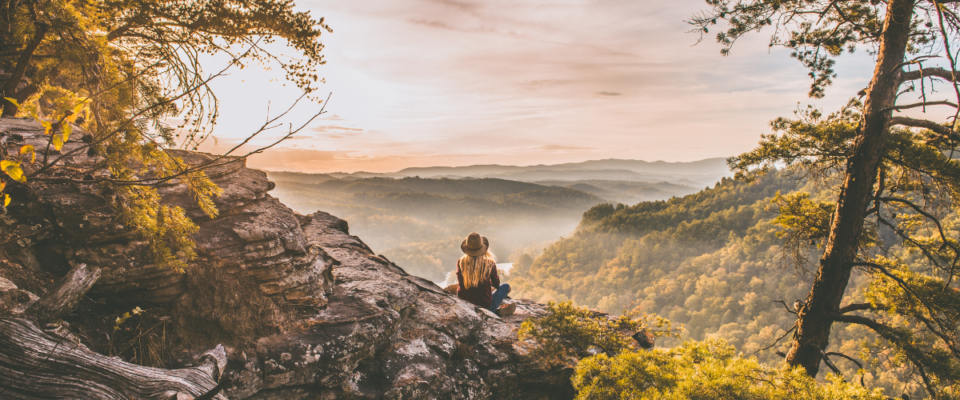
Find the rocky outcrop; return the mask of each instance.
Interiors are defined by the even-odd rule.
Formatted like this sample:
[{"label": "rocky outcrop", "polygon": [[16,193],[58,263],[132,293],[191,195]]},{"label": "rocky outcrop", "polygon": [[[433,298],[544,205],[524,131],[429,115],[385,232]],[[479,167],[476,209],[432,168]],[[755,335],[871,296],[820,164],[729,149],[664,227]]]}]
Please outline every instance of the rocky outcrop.
[{"label": "rocky outcrop", "polygon": [[[165,203],[181,206],[201,229],[194,237],[200,255],[183,274],[154,265],[146,243],[120,224],[107,196],[95,186],[75,183],[36,184],[16,192],[7,216],[0,217],[4,232],[17,232],[17,241],[2,244],[3,251],[24,270],[59,277],[78,262],[101,268],[101,277],[89,294],[93,299],[81,312],[65,317],[92,350],[107,348],[116,311],[143,306],[164,331],[162,351],[173,354],[165,367],[189,367],[200,353],[223,343],[228,361],[223,377],[230,381],[224,392],[229,398],[274,399],[393,398],[571,398],[569,370],[549,370],[525,357],[527,343],[518,343],[516,330],[525,318],[543,314],[543,305],[518,300],[518,313],[505,319],[460,300],[429,281],[411,275],[349,234],[347,222],[322,212],[299,216],[267,193],[274,187],[263,172],[246,168],[243,160],[223,160],[206,172],[225,192],[215,201],[221,215],[215,219],[206,218],[184,187],[175,182],[159,188]],[[42,139],[39,127],[21,119],[2,119],[0,133],[16,131],[26,142]],[[192,165],[212,160],[212,155],[184,152],[176,154]],[[0,295],[21,300],[27,295],[7,287]],[[80,154],[69,161],[78,165],[92,161]],[[22,287],[30,282],[24,278],[7,277]]]}]

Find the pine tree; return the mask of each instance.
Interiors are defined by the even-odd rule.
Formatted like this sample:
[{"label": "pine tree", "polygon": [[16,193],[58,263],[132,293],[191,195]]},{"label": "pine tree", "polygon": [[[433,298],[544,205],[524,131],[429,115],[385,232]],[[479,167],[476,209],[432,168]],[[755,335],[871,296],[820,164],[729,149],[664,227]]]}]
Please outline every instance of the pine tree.
[{"label": "pine tree", "polygon": [[[778,163],[790,164],[814,176],[839,180],[836,204],[818,205],[797,197],[781,218],[787,234],[822,242],[824,251],[811,289],[798,314],[796,329],[786,360],[790,365],[803,367],[810,376],[816,376],[822,361],[831,366],[826,350],[834,323],[861,324],[877,333],[913,364],[931,396],[955,395],[960,351],[957,340],[958,315],[955,306],[960,297],[955,278],[960,257],[960,248],[941,223],[944,207],[951,207],[960,190],[960,164],[950,156],[960,142],[956,115],[946,123],[892,115],[896,111],[918,107],[953,106],[960,100],[954,51],[960,26],[955,1],[879,0],[762,0],[746,1],[706,0],[710,8],[688,20],[702,36],[718,21],[725,20],[730,27],[716,36],[726,56],[739,36],[764,29],[774,30],[769,46],[782,46],[793,50],[792,55],[807,67],[813,80],[810,95],[819,98],[835,76],[834,58],[863,44],[875,48],[876,65],[868,87],[858,94],[864,99],[827,118],[815,110],[800,112],[796,120],[781,119],[773,123],[777,133],[762,138],[760,148],[730,160],[731,166],[742,174],[758,166],[769,168]],[[923,258],[912,263],[883,255],[884,245],[873,238],[882,225],[898,235],[904,246],[919,252]],[[873,275],[874,282],[868,292],[869,303],[841,305],[852,272],[858,269]],[[946,81],[957,99],[953,102],[928,99],[932,81]],[[898,103],[899,94],[909,91],[919,92],[922,101],[908,104]],[[948,60],[949,69],[923,66],[938,57]],[[820,214],[830,212],[831,218],[808,218],[810,213]],[[900,324],[895,316],[906,317],[909,322]],[[813,220],[830,222],[801,226]],[[801,211],[792,217],[789,210]]]}]

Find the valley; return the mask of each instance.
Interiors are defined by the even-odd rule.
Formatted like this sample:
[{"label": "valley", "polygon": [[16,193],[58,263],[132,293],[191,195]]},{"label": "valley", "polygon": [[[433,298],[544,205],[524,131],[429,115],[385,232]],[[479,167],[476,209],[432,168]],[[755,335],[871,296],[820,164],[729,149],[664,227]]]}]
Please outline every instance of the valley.
[{"label": "valley", "polygon": [[[469,232],[478,231],[490,238],[492,250],[502,263],[512,262],[524,253],[538,253],[553,241],[572,232],[578,225],[584,212],[599,204],[632,204],[642,201],[663,200],[696,192],[698,188],[681,183],[708,176],[721,177],[729,172],[714,160],[686,163],[651,163],[629,160],[607,160],[573,165],[520,167],[496,166],[413,168],[390,174],[312,174],[289,172],[267,172],[277,186],[272,193],[293,209],[304,214],[322,210],[343,217],[350,225],[351,231],[360,236],[375,250],[415,274],[437,282],[444,282],[460,256],[459,244]],[[637,170],[624,170],[639,177],[642,173],[673,177],[679,182],[619,180],[620,174],[607,169],[612,166]],[[526,181],[495,178],[507,173],[551,179]],[[580,173],[569,175],[574,167]],[[580,179],[586,175],[598,179]]]}]

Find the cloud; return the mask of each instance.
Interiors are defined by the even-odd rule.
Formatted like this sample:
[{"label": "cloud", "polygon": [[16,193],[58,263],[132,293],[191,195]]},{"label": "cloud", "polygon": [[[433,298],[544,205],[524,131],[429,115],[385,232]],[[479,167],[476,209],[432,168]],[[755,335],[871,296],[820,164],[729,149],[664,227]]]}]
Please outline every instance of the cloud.
[{"label": "cloud", "polygon": [[320,133],[335,132],[352,132],[357,133],[364,132],[366,129],[358,128],[353,128],[340,126],[326,125],[319,126],[310,128],[311,131]]},{"label": "cloud", "polygon": [[469,32],[474,30],[465,29],[461,27],[454,27],[443,22],[434,20],[429,20],[421,18],[412,18],[407,20],[409,23],[428,27],[433,28],[456,31]]},{"label": "cloud", "polygon": [[471,12],[476,10],[481,6],[478,4],[465,1],[447,0],[427,0],[430,2],[439,4],[460,10],[460,11]]},{"label": "cloud", "polygon": [[[263,155],[273,165],[300,166],[310,171],[363,170],[395,171],[409,166],[487,164],[491,163],[521,165],[572,162],[611,157],[684,161],[737,154],[755,147],[759,134],[769,132],[768,120],[792,113],[798,101],[805,101],[810,82],[802,66],[778,48],[768,49],[766,34],[750,34],[739,41],[731,57],[720,57],[719,46],[708,41],[696,46],[683,20],[702,8],[702,0],[651,2],[628,0],[315,0],[304,3],[331,22],[338,33],[324,36],[326,64],[317,70],[327,81],[320,89],[335,93],[324,114],[294,142],[280,145]],[[218,89],[222,112],[216,135],[238,143],[251,124],[247,121],[269,101],[279,104],[300,94],[274,91],[264,83],[283,75],[247,75],[254,69],[243,69],[223,82],[242,76],[246,81]],[[866,51],[838,59],[836,84],[815,105],[829,111],[843,104],[869,77],[874,65]],[[302,149],[303,153],[276,152],[296,145],[312,145],[329,151]],[[301,114],[291,114],[292,123],[312,116],[310,106]],[[257,103],[250,101],[250,93],[255,93]]]},{"label": "cloud", "polygon": [[319,118],[322,120],[335,121],[344,121],[345,119],[340,116],[336,114],[332,114],[332,115]]},{"label": "cloud", "polygon": [[547,151],[574,151],[590,150],[594,149],[591,147],[575,146],[557,145],[545,145],[537,147],[538,150]]},{"label": "cloud", "polygon": [[373,155],[361,154],[356,151],[334,151],[310,149],[298,149],[284,148],[253,155],[248,160],[248,165],[253,168],[277,171],[295,171],[321,173],[325,172],[366,170],[371,171],[392,171],[399,170],[398,166],[404,165],[403,160],[408,157],[389,155]]}]

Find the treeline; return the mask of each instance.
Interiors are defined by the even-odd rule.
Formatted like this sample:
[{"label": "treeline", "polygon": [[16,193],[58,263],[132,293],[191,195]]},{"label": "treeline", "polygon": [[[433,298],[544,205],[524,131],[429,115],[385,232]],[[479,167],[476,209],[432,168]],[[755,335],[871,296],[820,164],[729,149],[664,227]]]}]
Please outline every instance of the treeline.
[{"label": "treeline", "polygon": [[[805,298],[812,277],[795,268],[783,250],[779,230],[772,222],[779,210],[773,200],[778,192],[786,193],[799,190],[817,193],[812,183],[798,187],[796,177],[771,172],[753,184],[724,179],[714,187],[682,198],[642,203],[632,206],[602,204],[587,210],[576,233],[551,245],[540,255],[515,264],[510,281],[517,295],[544,302],[571,300],[577,304],[616,314],[637,306],[644,312],[658,314],[686,327],[682,338],[697,340],[722,338],[746,355],[755,355],[770,365],[783,360],[776,352],[786,350],[786,339],[774,345],[778,338],[788,334],[796,318],[792,313],[794,300]],[[884,368],[881,360],[868,367],[864,379],[867,384],[892,390],[921,393],[921,387],[901,379],[908,372],[893,368]],[[850,326],[839,332],[830,350],[859,355],[863,341],[875,338],[864,329]],[[840,366],[847,377],[858,377],[858,366],[850,363]],[[871,348],[867,358],[879,360],[892,356]],[[850,290],[847,296],[863,302],[859,290]],[[854,278],[854,287],[865,285],[861,278]],[[818,255],[814,249],[808,257],[815,261]]]}]

